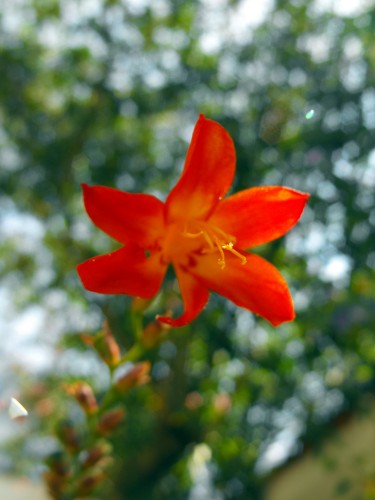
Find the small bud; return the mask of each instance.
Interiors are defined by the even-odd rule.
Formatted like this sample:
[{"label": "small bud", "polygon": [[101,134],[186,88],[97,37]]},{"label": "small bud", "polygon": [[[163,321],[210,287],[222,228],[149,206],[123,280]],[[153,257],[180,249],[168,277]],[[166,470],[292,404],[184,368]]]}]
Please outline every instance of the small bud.
[{"label": "small bud", "polygon": [[91,492],[95,488],[105,479],[105,475],[104,471],[99,468],[90,470],[87,474],[83,476],[78,485],[78,493],[81,497],[81,495],[85,495]]},{"label": "small bud", "polygon": [[77,432],[72,422],[68,420],[63,420],[65,421],[60,422],[57,429],[56,433],[58,437],[68,450],[73,453],[78,451],[80,449],[81,441],[80,437]]},{"label": "small bud", "polygon": [[145,347],[149,349],[152,348],[162,341],[170,327],[157,321],[153,321],[143,330],[142,335],[142,342]]},{"label": "small bud", "polygon": [[120,392],[126,392],[130,389],[136,386],[143,385],[149,382],[150,378],[149,373],[151,366],[150,361],[143,361],[135,364],[126,374],[122,376],[116,381],[115,386]]},{"label": "small bud", "polygon": [[99,421],[97,428],[98,433],[103,436],[110,434],[117,428],[123,419],[125,415],[125,410],[122,408],[115,408],[117,409],[110,410],[103,415]]},{"label": "small bud", "polygon": [[85,452],[84,458],[82,464],[84,468],[89,468],[96,464],[111,453],[112,447],[110,443],[106,441],[99,441],[95,445]]},{"label": "small bud", "polygon": [[95,414],[98,410],[97,402],[91,386],[85,382],[79,381],[71,384],[64,384],[64,387],[67,393],[75,398],[78,402],[86,414],[89,415]]},{"label": "small bud", "polygon": [[103,361],[111,368],[116,367],[120,360],[121,356],[120,349],[110,329],[107,320],[103,324],[103,330],[93,337],[92,336],[84,335],[81,336],[82,340],[88,345],[93,346]]},{"label": "small bud", "polygon": [[59,499],[64,497],[61,494],[66,486],[64,477],[60,475],[55,472],[50,470],[51,471],[47,471],[43,474],[43,478],[47,486],[50,495],[52,499]]},{"label": "small bud", "polygon": [[63,477],[67,477],[69,474],[69,467],[67,463],[64,459],[63,452],[59,451],[52,454],[48,457],[47,458],[45,462],[48,467],[52,471],[58,476]]}]

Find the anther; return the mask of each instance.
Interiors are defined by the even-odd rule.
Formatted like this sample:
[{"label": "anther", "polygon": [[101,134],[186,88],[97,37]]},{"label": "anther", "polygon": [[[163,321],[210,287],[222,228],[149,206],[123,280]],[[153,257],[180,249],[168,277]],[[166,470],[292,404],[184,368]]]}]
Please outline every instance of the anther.
[{"label": "anther", "polygon": [[219,265],[221,269],[224,269],[225,267],[225,256],[223,250],[223,246],[218,243],[220,242],[216,241],[215,242],[216,244],[220,254],[220,258],[218,260]]},{"label": "anther", "polygon": [[215,226],[210,226],[203,223],[198,224],[201,228],[197,233],[188,232],[186,226],[182,235],[188,238],[197,238],[201,236],[204,238],[210,249],[203,249],[201,253],[211,253],[212,250],[217,249],[220,255],[218,262],[221,269],[224,269],[226,264],[224,250],[226,250],[230,252],[241,260],[241,264],[245,265],[247,261],[246,257],[236,250],[235,251],[234,246],[236,239],[235,237],[226,233],[221,229]]},{"label": "anther", "polygon": [[223,247],[226,251],[227,250],[236,256],[240,258],[242,266],[243,265],[245,265],[248,259],[239,252],[233,248],[233,244],[234,243],[230,242],[227,244],[223,245]]}]

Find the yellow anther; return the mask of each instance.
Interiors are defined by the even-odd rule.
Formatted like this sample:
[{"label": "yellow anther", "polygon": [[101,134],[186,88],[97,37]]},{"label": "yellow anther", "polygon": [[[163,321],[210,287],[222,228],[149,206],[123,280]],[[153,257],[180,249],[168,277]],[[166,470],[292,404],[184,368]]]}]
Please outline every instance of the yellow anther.
[{"label": "yellow anther", "polygon": [[247,261],[247,258],[239,252],[233,248],[233,244],[231,241],[230,243],[223,246],[224,249],[227,250],[236,256],[240,258],[242,266],[243,265],[245,265]]},{"label": "yellow anther", "polygon": [[197,238],[202,236],[205,240],[209,247],[209,249],[203,249],[201,253],[210,253],[214,250],[218,249],[220,256],[218,263],[221,269],[224,269],[226,264],[224,249],[230,252],[241,260],[242,265],[246,264],[247,260],[241,253],[234,249],[234,245],[236,240],[234,236],[228,234],[218,227],[209,225],[208,223],[195,221],[194,225],[200,230],[196,232],[188,232],[186,226],[182,235],[188,238]]},{"label": "yellow anther", "polygon": [[220,254],[220,258],[218,260],[219,265],[221,269],[224,269],[225,267],[225,256],[223,251],[223,247],[220,245],[218,241],[215,241],[215,242]]}]

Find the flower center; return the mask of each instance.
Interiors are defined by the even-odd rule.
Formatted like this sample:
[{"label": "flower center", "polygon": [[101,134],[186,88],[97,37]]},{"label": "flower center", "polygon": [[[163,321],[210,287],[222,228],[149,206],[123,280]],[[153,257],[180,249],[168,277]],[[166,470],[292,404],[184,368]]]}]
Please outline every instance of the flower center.
[{"label": "flower center", "polygon": [[202,249],[201,252],[206,254],[207,253],[219,252],[218,263],[221,269],[225,269],[225,251],[228,251],[240,259],[242,265],[246,264],[247,260],[245,256],[244,256],[234,248],[236,242],[236,238],[217,227],[204,221],[196,221],[189,223],[189,230],[187,223],[182,234],[182,235],[187,238],[193,239],[200,238],[209,246]]}]

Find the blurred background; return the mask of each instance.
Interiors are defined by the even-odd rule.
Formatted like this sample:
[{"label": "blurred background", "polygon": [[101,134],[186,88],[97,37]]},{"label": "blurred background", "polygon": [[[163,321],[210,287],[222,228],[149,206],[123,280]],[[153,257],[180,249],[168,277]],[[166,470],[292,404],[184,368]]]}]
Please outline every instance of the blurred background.
[{"label": "blurred background", "polygon": [[[39,482],[44,459],[57,445],[51,433],[63,413],[79,422],[80,413],[61,391],[61,382],[85,378],[99,391],[108,383],[108,373],[96,356],[81,344],[79,333],[97,331],[106,317],[123,349],[132,344],[128,318],[129,298],[97,295],[84,291],[74,268],[84,259],[113,249],[113,242],[91,224],[82,206],[80,183],[103,184],[128,191],[153,193],[163,200],[180,173],[195,121],[200,112],[222,124],[234,139],[237,155],[235,191],[257,185],[286,185],[312,194],[300,223],[286,237],[255,250],[278,266],[291,287],[298,319],[277,329],[216,295],[190,327],[173,332],[153,353],[152,383],[133,392],[127,399],[127,420],[114,442],[116,462],[102,499],[190,499],[299,500],[318,499],[374,500],[375,496],[375,188],[375,2],[370,0],[190,0],[0,0],[0,362],[2,407],[14,395],[26,406],[30,415],[22,424],[10,422],[4,410],[0,414],[0,470],[7,482],[0,481],[2,498],[19,498],[5,490],[11,475]],[[162,297],[151,315],[164,309]],[[164,287],[175,294],[173,278]],[[31,499],[31,491],[18,497]]]}]

